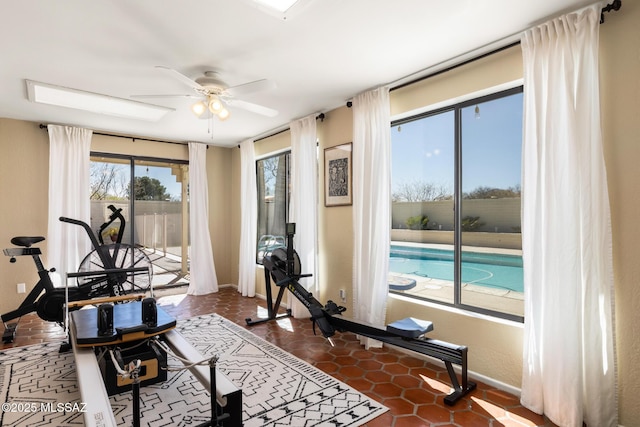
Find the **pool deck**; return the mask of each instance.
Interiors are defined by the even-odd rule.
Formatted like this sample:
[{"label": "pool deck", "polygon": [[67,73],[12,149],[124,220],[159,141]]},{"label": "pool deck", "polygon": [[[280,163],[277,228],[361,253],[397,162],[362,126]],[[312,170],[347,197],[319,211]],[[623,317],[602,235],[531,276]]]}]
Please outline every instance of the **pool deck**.
[{"label": "pool deck", "polygon": [[[520,316],[524,316],[524,293],[502,289],[486,287],[467,283],[462,283],[462,303],[465,304],[503,312]],[[398,292],[410,296],[414,296],[425,299],[453,303],[453,282],[451,281],[401,273],[390,272],[389,276],[415,280],[416,286],[411,289]],[[463,246],[463,251],[512,255],[522,255],[522,250]],[[393,241],[391,245],[397,245],[448,250],[453,250],[453,245],[433,244],[423,244]]]}]

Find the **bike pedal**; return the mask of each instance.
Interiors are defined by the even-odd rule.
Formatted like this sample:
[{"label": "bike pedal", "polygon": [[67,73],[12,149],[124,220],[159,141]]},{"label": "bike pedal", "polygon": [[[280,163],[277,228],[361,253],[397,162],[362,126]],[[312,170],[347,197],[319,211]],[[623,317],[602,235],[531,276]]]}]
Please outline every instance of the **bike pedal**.
[{"label": "bike pedal", "polygon": [[17,323],[13,324],[5,325],[5,328],[2,339],[4,344],[5,343],[12,343],[14,340],[17,327]]}]

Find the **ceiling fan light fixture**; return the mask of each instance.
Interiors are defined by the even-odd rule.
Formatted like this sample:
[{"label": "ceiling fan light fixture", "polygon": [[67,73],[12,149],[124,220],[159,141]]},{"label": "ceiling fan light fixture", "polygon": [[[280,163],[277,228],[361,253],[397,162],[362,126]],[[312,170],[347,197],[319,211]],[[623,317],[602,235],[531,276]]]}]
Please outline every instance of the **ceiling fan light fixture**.
[{"label": "ceiling fan light fixture", "polygon": [[199,117],[208,109],[206,105],[203,101],[199,101],[194,104],[193,104],[191,108],[194,114]]},{"label": "ceiling fan light fixture", "polygon": [[224,107],[220,99],[216,96],[211,95],[208,102],[208,107],[210,111],[214,114],[219,114],[224,108]]},{"label": "ceiling fan light fixture", "polygon": [[221,121],[224,121],[229,118],[230,114],[230,113],[226,108],[222,107],[222,109],[217,113],[218,117]]}]

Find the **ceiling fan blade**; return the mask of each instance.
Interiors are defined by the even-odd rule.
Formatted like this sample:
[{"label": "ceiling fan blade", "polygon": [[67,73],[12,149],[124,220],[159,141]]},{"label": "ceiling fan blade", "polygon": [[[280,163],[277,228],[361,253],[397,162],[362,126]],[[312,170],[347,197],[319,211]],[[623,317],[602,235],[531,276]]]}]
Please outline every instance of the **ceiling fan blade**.
[{"label": "ceiling fan blade", "polygon": [[251,112],[269,117],[275,117],[280,113],[276,110],[271,108],[256,104],[241,100],[233,99],[229,99],[225,100],[228,104],[234,107],[240,108]]},{"label": "ceiling fan blade", "polygon": [[198,95],[182,94],[168,94],[164,95],[160,94],[155,94],[157,95],[130,95],[131,98],[145,99],[160,98],[193,98],[198,99],[202,98],[202,97]]},{"label": "ceiling fan blade", "polygon": [[163,66],[155,66],[155,68],[161,69],[180,81],[192,88],[196,90],[204,90],[204,87],[200,85],[200,84],[179,72],[171,68]]},{"label": "ceiling fan blade", "polygon": [[276,87],[275,82],[266,79],[263,79],[227,88],[225,91],[225,94],[230,96],[237,97],[242,96],[253,93],[275,89]]}]

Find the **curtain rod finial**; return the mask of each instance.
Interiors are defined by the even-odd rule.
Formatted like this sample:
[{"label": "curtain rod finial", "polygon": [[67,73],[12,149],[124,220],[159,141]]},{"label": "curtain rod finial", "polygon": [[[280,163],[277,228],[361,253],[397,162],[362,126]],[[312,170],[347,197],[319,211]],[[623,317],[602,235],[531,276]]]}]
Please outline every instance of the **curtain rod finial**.
[{"label": "curtain rod finial", "polygon": [[605,12],[616,11],[620,10],[622,4],[622,0],[613,0],[613,2],[609,4],[608,4],[603,8],[601,10],[600,24],[603,24],[605,20],[604,15]]}]

